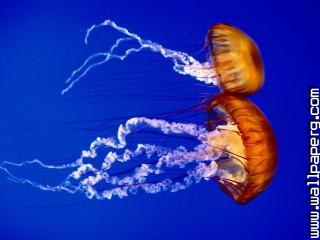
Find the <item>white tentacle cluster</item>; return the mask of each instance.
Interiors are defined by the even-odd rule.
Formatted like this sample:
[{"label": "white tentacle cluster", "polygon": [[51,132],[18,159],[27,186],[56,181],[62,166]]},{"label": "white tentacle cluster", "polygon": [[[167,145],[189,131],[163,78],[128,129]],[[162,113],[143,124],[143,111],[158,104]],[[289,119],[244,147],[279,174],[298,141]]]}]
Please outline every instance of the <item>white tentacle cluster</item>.
[{"label": "white tentacle cluster", "polygon": [[[202,179],[208,179],[214,176],[217,170],[215,160],[219,159],[222,151],[216,151],[208,145],[207,138],[207,134],[221,134],[217,131],[208,133],[205,129],[194,124],[169,122],[163,120],[141,117],[129,119],[124,125],[120,125],[118,129],[117,137],[103,138],[99,137],[90,144],[89,150],[83,150],[81,156],[74,162],[62,165],[49,165],[44,163],[37,159],[20,163],[16,163],[5,161],[0,166],[1,169],[7,172],[11,180],[21,183],[26,183],[42,190],[51,191],[66,191],[70,193],[84,192],[88,198],[106,199],[110,199],[115,195],[121,198],[136,193],[139,188],[148,193],[156,193],[168,190],[172,192],[188,188],[191,184],[199,182]],[[180,146],[174,149],[150,144],[137,144],[134,150],[126,148],[126,137],[141,127],[154,129],[160,131],[164,134],[169,135],[181,134],[193,137],[199,141],[198,145],[189,151],[185,146]],[[37,164],[43,168],[60,170],[63,169],[73,169],[63,182],[55,186],[43,185],[27,179],[18,178],[9,172],[8,167],[11,166],[20,167],[32,164]],[[134,159],[142,156],[146,159],[156,158],[156,161],[150,164],[141,164],[135,167],[133,171],[122,177],[115,174],[111,174],[110,171],[115,163],[125,163],[130,160],[134,161]],[[165,178],[155,182],[148,181],[148,176],[161,174],[165,168],[171,168],[176,167],[183,169],[188,163],[195,163],[194,167],[183,173],[181,179],[177,180]],[[104,147],[110,148],[109,152],[105,154],[103,161],[100,167],[94,167],[93,162],[98,155],[97,150]],[[107,183],[110,187],[106,189],[97,189],[96,185],[101,182]],[[122,150],[122,154],[112,150]]]}]

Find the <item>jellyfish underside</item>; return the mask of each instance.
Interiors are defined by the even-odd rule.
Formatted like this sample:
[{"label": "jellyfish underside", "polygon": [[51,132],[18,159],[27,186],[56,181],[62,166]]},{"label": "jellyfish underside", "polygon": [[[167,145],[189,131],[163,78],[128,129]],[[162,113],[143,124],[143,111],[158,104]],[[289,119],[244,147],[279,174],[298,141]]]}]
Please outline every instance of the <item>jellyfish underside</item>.
[{"label": "jellyfish underside", "polygon": [[237,203],[246,203],[255,197],[265,189],[271,181],[275,171],[277,163],[277,149],[275,136],[271,127],[268,121],[262,112],[247,98],[230,94],[220,94],[214,98],[209,109],[218,107],[222,108],[232,121],[237,127],[240,138],[239,143],[234,145],[232,141],[237,138],[233,136],[228,141],[231,147],[231,156],[241,162],[243,165],[247,174],[245,182],[240,183],[236,181],[231,181],[228,179],[217,178],[220,185]]},{"label": "jellyfish underside", "polygon": [[[210,57],[209,61],[202,63],[185,53],[164,48],[159,44],[146,40],[109,20],[98,25],[94,25],[88,29],[85,40],[87,44],[90,33],[95,29],[102,27],[110,27],[127,36],[117,40],[107,52],[99,52],[92,55],[77,69],[73,73],[67,81],[68,86],[60,93],[65,94],[92,69],[113,59],[123,60],[131,54],[146,50],[161,54],[165,58],[170,59],[173,63],[173,70],[179,74],[188,75],[206,84],[212,84],[221,88],[222,93],[200,104],[208,118],[207,122],[203,124],[171,122],[165,120],[145,117],[134,117],[119,126],[117,136],[104,138],[99,137],[91,143],[89,150],[83,150],[80,157],[74,161],[67,164],[55,165],[46,164],[38,159],[17,163],[7,161],[0,163],[0,169],[6,172],[11,180],[21,183],[25,183],[45,191],[65,191],[71,193],[83,192],[88,198],[105,199],[110,199],[114,196],[125,197],[135,193],[140,189],[148,193],[157,193],[163,191],[175,192],[184,189],[202,180],[216,179],[223,190],[239,204],[247,203],[265,189],[270,182],[275,171],[277,156],[276,143],[271,126],[261,111],[249,100],[243,97],[258,91],[263,84],[263,65],[259,51],[254,42],[248,36],[237,29],[225,24],[217,24],[210,28],[207,38],[210,51]],[[36,182],[25,178],[19,178],[11,173],[9,167],[21,167],[32,164],[37,164],[44,168],[57,170],[70,169],[71,171],[63,181],[53,186]],[[140,129],[146,129],[159,132],[166,136],[185,136],[198,143],[190,148],[182,145],[172,149],[166,146],[147,143],[137,143],[132,147],[127,145],[127,138]],[[127,49],[124,53],[116,53],[117,46],[131,40],[136,41],[140,47]],[[128,170],[114,171],[117,164],[124,165],[139,158],[144,160]],[[167,173],[171,169],[179,170],[175,177],[170,177]],[[100,154],[103,154],[101,164],[94,164]],[[109,149],[106,153],[101,153],[100,149]],[[107,184],[107,187],[101,187],[101,183]]]}]

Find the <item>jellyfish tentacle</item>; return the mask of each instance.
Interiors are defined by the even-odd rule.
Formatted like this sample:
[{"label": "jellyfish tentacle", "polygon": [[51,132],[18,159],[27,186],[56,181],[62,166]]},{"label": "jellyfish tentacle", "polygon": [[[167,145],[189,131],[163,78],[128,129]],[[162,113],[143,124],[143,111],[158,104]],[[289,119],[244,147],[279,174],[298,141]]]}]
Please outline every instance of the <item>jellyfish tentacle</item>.
[{"label": "jellyfish tentacle", "polygon": [[98,138],[92,145],[98,145],[102,144],[110,147],[117,148],[122,148],[126,146],[126,137],[140,127],[140,129],[147,127],[159,130],[165,135],[172,134],[185,134],[189,135],[193,137],[198,137],[202,135],[208,131],[206,129],[195,124],[189,123],[179,123],[173,122],[171,123],[165,120],[157,119],[152,119],[144,117],[135,117],[130,119],[123,125],[121,124],[118,129],[117,138],[112,138],[104,139]]},{"label": "jellyfish tentacle", "polygon": [[[120,197],[124,197],[138,189],[141,189],[147,193],[155,193],[168,190],[173,192],[185,189],[193,183],[197,183],[202,179],[208,180],[214,176],[218,169],[215,160],[219,159],[222,151],[214,151],[211,149],[209,153],[207,141],[203,141],[203,136],[209,133],[204,128],[193,124],[170,122],[159,119],[152,119],[141,117],[129,119],[124,125],[119,126],[117,137],[113,138],[98,138],[90,144],[90,150],[84,150],[79,158],[75,162],[68,164],[55,166],[46,164],[37,159],[20,163],[4,162],[0,165],[0,169],[6,172],[9,178],[13,181],[23,184],[28,184],[36,188],[46,191],[65,191],[71,193],[81,192],[86,194],[87,198],[109,199],[114,195]],[[199,139],[199,144],[190,150],[182,146],[172,149],[151,144],[137,144],[136,149],[132,150],[126,148],[126,137],[133,132],[138,129],[145,126],[159,130],[164,134],[168,135],[181,134],[187,134]],[[76,168],[59,184],[55,185],[47,185],[38,183],[29,179],[19,178],[14,175],[4,166],[8,165],[16,167],[21,167],[29,164],[37,164],[43,168],[54,169]],[[137,166],[126,173],[126,177],[119,174],[113,174],[110,171],[115,162],[122,164],[130,160],[143,155],[147,159],[156,158],[156,160],[148,164],[144,163]],[[152,182],[147,178],[156,175],[162,176],[164,169],[172,169],[176,167],[183,169],[188,163],[195,163],[194,167],[175,178],[171,179],[166,178]],[[95,167],[90,163],[84,163],[85,159],[94,160],[98,154],[97,150],[103,146],[123,151],[121,155],[111,150],[106,155],[100,167]],[[96,185],[103,182],[112,187],[101,190]]]},{"label": "jellyfish tentacle", "polygon": [[66,191],[70,193],[76,193],[77,191],[77,189],[75,189],[69,188],[67,183],[63,183],[59,185],[53,186],[48,185],[44,185],[28,179],[24,178],[20,178],[16,176],[12,173],[6,168],[2,166],[0,166],[0,169],[6,173],[8,177],[8,180],[18,183],[23,184],[27,184],[35,188],[37,188],[44,191],[54,191],[52,192],[61,191]]},{"label": "jellyfish tentacle", "polygon": [[[113,186],[112,194],[121,198],[128,195],[126,193],[129,184],[133,185],[134,184],[139,187],[147,193],[156,193],[170,188],[172,192],[184,189],[190,186],[191,182],[190,178],[195,178],[194,182],[196,183],[200,181],[203,177],[207,177],[209,175],[204,173],[204,168],[205,164],[201,164],[202,159],[199,160],[200,152],[194,151],[188,152],[181,148],[172,151],[168,150],[167,154],[158,154],[161,156],[155,166],[144,164],[136,168],[133,174],[128,177],[121,178],[117,177],[112,177],[102,168],[99,170],[93,168],[91,164],[82,164],[77,170],[73,172],[60,184],[53,186],[40,184],[31,180],[17,177],[10,173],[7,169],[0,167],[0,168],[6,172],[11,180],[23,184],[28,184],[41,190],[57,192],[58,191],[66,191],[70,193],[83,192],[90,199],[94,197],[98,199],[110,199],[110,189],[106,190],[101,193],[95,188],[95,185],[103,180]],[[178,165],[182,162],[186,165],[186,160],[191,161],[196,161],[200,162],[195,170],[187,174],[188,178],[183,179],[184,182],[171,182],[167,179],[154,183],[149,183],[144,180],[151,174],[157,174],[158,167],[160,170],[163,164],[157,164],[162,160],[166,165],[170,167]],[[83,179],[76,185],[70,183],[70,179],[80,179],[88,170],[93,174]],[[155,189],[160,187],[161,184],[162,190],[157,191]],[[184,159],[180,158],[184,155]],[[198,172],[201,171],[202,175]]]},{"label": "jellyfish tentacle", "polygon": [[164,191],[176,192],[182,190],[186,189],[194,183],[199,183],[202,179],[209,180],[207,176],[209,171],[212,177],[213,174],[214,176],[213,169],[216,170],[216,166],[213,167],[213,165],[209,167],[204,164],[199,164],[195,169],[179,176],[174,179],[167,178],[161,181],[155,182],[144,182],[130,183],[114,187],[114,188],[104,190],[100,192],[95,192],[95,197],[99,199],[110,199],[114,196],[122,197],[126,197],[130,194],[135,194],[139,188],[145,192],[151,194],[155,194]]},{"label": "jellyfish tentacle", "polygon": [[[166,48],[159,44],[142,38],[138,35],[129,31],[129,30],[123,27],[119,26],[114,22],[110,20],[106,20],[99,24],[92,25],[89,29],[87,29],[84,41],[87,45],[92,32],[98,28],[103,27],[109,27],[125,35],[127,37],[117,39],[108,51],[96,53],[89,56],[79,68],[74,71],[66,81],[67,85],[61,92],[62,95],[69,91],[73,86],[76,83],[88,73],[93,68],[103,64],[113,59],[125,60],[130,54],[139,52],[143,50],[149,50],[156,53],[160,53],[164,58],[169,59],[173,62],[173,70],[179,74],[185,75],[189,75],[206,84],[218,85],[218,77],[214,67],[210,62],[201,63],[191,56],[186,53]],[[139,44],[139,48],[129,48],[125,50],[124,54],[120,55],[114,53],[121,43],[130,40],[134,40]],[[93,60],[101,56],[105,57],[104,59],[88,64]]]},{"label": "jellyfish tentacle", "polygon": [[[124,125],[120,125],[118,131],[117,138],[103,138],[99,137],[90,144],[90,150],[83,150],[81,156],[76,161],[66,164],[56,165],[52,165],[46,164],[41,161],[37,159],[32,160],[18,163],[7,161],[1,162],[1,166],[8,165],[19,167],[30,164],[37,164],[44,168],[53,169],[62,169],[75,167],[79,166],[83,166],[83,158],[95,158],[97,155],[97,149],[101,147],[110,147],[118,149],[126,147],[126,137],[131,133],[139,126],[146,126],[160,129],[164,134],[168,134],[172,133],[176,134],[183,133],[198,137],[201,133],[206,131],[205,128],[199,127],[195,124],[170,123],[164,120],[155,119],[151,119],[143,117],[137,118],[132,118],[128,120]],[[151,151],[152,147],[151,145],[145,145],[140,144],[138,150],[144,147],[149,151]],[[157,148],[157,151],[164,151],[164,148]],[[110,152],[109,155],[109,159],[111,155]],[[127,155],[129,153],[127,150]]]},{"label": "jellyfish tentacle", "polygon": [[21,167],[27,165],[32,165],[37,164],[42,167],[44,168],[53,169],[62,169],[75,167],[79,166],[80,163],[78,161],[65,164],[58,165],[54,165],[46,164],[41,161],[38,159],[33,159],[35,160],[31,160],[23,162],[18,163],[9,161],[4,161],[0,164],[3,165],[9,165],[17,167]]}]

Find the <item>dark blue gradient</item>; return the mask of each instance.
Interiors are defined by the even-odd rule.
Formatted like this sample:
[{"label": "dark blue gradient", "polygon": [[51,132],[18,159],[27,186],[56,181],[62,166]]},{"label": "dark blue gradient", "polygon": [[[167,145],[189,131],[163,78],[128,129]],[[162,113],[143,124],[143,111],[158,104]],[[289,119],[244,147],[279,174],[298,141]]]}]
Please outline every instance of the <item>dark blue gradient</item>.
[{"label": "dark blue gradient", "polygon": [[[45,162],[57,164],[74,160],[98,136],[115,135],[118,125],[131,115],[139,116],[147,114],[176,110],[194,105],[206,96],[213,94],[215,90],[189,78],[180,76],[172,71],[170,62],[157,55],[148,53],[136,54],[124,62],[115,61],[94,70],[64,97],[59,94],[71,72],[91,53],[107,49],[111,42],[108,36],[119,37],[110,30],[94,32],[90,46],[84,46],[83,39],[87,28],[108,18],[146,38],[173,49],[185,51],[203,60],[205,53],[197,53],[202,47],[207,30],[212,24],[223,21],[234,25],[242,29],[255,39],[261,50],[264,59],[266,75],[265,87],[251,98],[265,113],[275,130],[279,147],[279,166],[271,186],[262,194],[247,205],[239,206],[220,190],[215,182],[202,182],[185,191],[152,195],[141,194],[121,200],[117,198],[110,201],[89,200],[80,194],[44,192],[26,185],[17,184],[7,180],[7,176],[0,171],[0,236],[0,240],[77,239],[110,239],[114,240],[137,239],[159,240],[230,239],[253,240],[288,239],[307,239],[308,216],[307,193],[305,181],[308,161],[307,154],[308,86],[319,84],[318,66],[320,27],[317,1],[217,1],[213,0],[197,1],[131,1],[127,0],[109,1],[88,0],[82,1],[4,1],[0,2],[0,106],[0,139],[1,161],[23,161],[38,158]],[[15,170],[16,174],[49,183],[64,176],[58,172],[43,173],[39,167]]]}]

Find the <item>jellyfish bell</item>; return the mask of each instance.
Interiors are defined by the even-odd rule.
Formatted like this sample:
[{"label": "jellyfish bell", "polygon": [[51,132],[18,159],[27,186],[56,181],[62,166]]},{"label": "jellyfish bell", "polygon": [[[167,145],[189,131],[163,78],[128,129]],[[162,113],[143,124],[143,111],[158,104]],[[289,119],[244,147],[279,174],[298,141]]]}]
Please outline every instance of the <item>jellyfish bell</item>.
[{"label": "jellyfish bell", "polygon": [[220,88],[225,92],[234,93],[244,95],[249,95],[258,91],[262,86],[264,82],[264,68],[262,58],[259,50],[255,42],[246,34],[237,28],[225,23],[219,23],[214,25],[209,29],[206,40],[209,46],[211,60],[213,61],[213,65],[218,76]]},{"label": "jellyfish bell", "polygon": [[[225,139],[224,141],[220,141],[215,137],[207,141],[212,141],[212,147],[219,147],[227,151],[229,158],[225,159],[219,159],[216,161],[218,172],[215,177],[221,188],[239,204],[246,203],[255,197],[265,189],[271,181],[277,165],[277,148],[276,139],[271,126],[262,112],[248,99],[244,97],[230,94],[220,94],[213,98],[208,109],[208,113],[215,111],[221,112],[214,117],[209,114],[208,125],[208,130],[212,130],[225,125],[215,125],[220,116],[227,116],[226,122],[232,123],[234,129],[225,129],[226,133],[222,135]],[[222,143],[228,143],[227,147],[216,145]],[[225,115],[221,115],[222,111]]]}]

